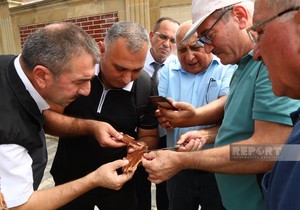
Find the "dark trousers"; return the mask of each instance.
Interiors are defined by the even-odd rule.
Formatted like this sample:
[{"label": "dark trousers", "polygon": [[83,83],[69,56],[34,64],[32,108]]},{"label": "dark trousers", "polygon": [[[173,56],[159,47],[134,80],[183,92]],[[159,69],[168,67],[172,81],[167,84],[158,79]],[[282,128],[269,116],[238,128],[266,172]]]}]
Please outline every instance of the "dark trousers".
[{"label": "dark trousers", "polygon": [[139,166],[136,171],[134,175],[133,179],[136,185],[135,184],[136,198],[136,205],[134,209],[135,210],[151,210],[151,182],[147,180],[148,174],[142,166]]},{"label": "dark trousers", "polygon": [[[167,193],[167,183],[166,181],[159,184],[156,184],[156,202],[157,210],[168,210],[169,208],[169,201]],[[162,136],[164,137],[160,137],[159,146],[157,147],[162,148],[163,148],[167,146],[166,141],[166,136]]]},{"label": "dark trousers", "polygon": [[156,202],[157,210],[168,210],[169,206],[169,202],[167,192],[167,183],[166,181],[159,184],[156,184]]},{"label": "dark trousers", "polygon": [[[136,185],[136,194],[137,200],[135,210],[151,210],[151,182],[147,180],[148,174],[142,166],[141,167],[140,165],[135,173],[133,180],[134,178]],[[156,202],[157,210],[168,210],[168,200],[166,182],[162,182],[164,183],[158,184],[156,186]],[[158,148],[161,148],[166,147],[166,138],[165,136],[160,138],[159,144]]]},{"label": "dark trousers", "polygon": [[169,210],[198,210],[200,204],[202,210],[225,210],[222,204],[220,195],[215,178],[214,174],[206,172],[193,170],[183,170],[169,180],[167,182],[167,186],[169,198]]}]

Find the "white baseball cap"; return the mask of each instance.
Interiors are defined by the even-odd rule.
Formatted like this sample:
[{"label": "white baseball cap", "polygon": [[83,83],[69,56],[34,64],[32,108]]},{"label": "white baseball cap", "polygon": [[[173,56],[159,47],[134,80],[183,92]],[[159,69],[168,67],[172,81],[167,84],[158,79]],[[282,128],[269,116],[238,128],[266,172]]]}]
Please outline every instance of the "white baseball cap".
[{"label": "white baseball cap", "polygon": [[222,8],[239,3],[248,0],[193,0],[192,5],[192,16],[193,24],[192,26],[186,34],[183,39],[182,42],[186,42],[196,31],[199,25],[210,15],[215,11]]}]

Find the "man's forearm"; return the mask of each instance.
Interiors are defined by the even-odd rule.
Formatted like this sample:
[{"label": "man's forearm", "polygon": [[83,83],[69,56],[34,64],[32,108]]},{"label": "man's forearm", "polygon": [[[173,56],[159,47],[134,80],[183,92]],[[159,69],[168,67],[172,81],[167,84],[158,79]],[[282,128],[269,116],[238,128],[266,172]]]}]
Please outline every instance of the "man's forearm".
[{"label": "man's forearm", "polygon": [[179,159],[181,161],[182,169],[191,169],[208,171],[213,173],[236,174],[248,174],[263,173],[271,169],[274,163],[275,162],[269,161],[244,161],[246,160],[234,161],[230,160],[230,145],[226,145],[226,146],[210,149],[200,151],[196,151],[192,154],[189,152],[181,152]]},{"label": "man's forearm", "polygon": [[152,129],[148,130],[139,128],[138,133],[138,141],[140,141],[144,143],[148,146],[148,149],[156,149],[158,145],[159,137],[158,133],[158,129]]},{"label": "man's forearm", "polygon": [[196,116],[192,120],[194,125],[206,125],[217,124],[221,122],[223,118],[224,114],[224,108],[227,97],[228,96],[223,96],[218,99],[210,103],[196,109]]},{"label": "man's forearm", "polygon": [[44,128],[45,132],[51,135],[58,136],[64,136],[87,135],[91,135],[93,132],[93,127],[94,125],[92,120],[88,120],[75,118],[63,115],[51,110],[45,110],[44,113],[45,120],[44,124]]},{"label": "man's forearm", "polygon": [[123,167],[128,164],[128,160],[116,160],[116,161],[103,165],[96,170],[83,177],[73,181],[47,189],[34,191],[27,202],[17,207],[9,209],[16,210],[41,210],[39,209],[48,210],[57,209],[62,206],[71,201],[77,197],[90,190],[96,187],[102,187],[111,189],[118,190],[122,187],[125,182],[132,178],[133,173],[128,173],[118,174],[117,171],[118,169]]},{"label": "man's forearm", "polygon": [[[217,173],[234,174],[242,174],[263,173],[271,169],[275,161],[261,161],[263,160],[256,161],[234,160],[230,160],[230,153],[231,155],[230,145],[226,145],[221,147],[217,147],[210,149],[200,151],[193,154],[178,154],[183,156],[179,159],[182,163],[184,168],[188,168],[208,171]],[[272,122],[260,121],[256,120],[255,123],[255,132],[250,138],[236,142],[234,145],[259,145],[257,146],[272,144],[284,144],[286,140],[290,134],[291,130],[291,126],[276,123]],[[267,131],[273,131],[271,132],[265,132]]]},{"label": "man's forearm", "polygon": [[33,210],[46,209],[44,210],[56,209],[64,205],[85,192],[95,187],[96,186],[93,186],[89,178],[85,177],[82,178],[62,185],[47,189],[35,191],[30,198],[28,202],[25,203],[25,204],[15,208],[13,209],[20,210],[26,210],[28,209]]}]

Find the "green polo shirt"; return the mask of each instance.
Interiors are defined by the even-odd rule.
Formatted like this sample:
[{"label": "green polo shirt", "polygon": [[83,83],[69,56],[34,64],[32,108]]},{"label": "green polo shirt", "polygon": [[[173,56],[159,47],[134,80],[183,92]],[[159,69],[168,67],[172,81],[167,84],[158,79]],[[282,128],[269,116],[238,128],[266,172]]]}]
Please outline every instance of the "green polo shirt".
[{"label": "green polo shirt", "polygon": [[[277,97],[273,94],[271,84],[268,75],[268,71],[262,62],[257,62],[253,60],[252,50],[248,55],[244,56],[240,62],[239,66],[233,75],[230,86],[230,90],[225,107],[225,113],[222,125],[216,138],[215,147],[229,144],[249,138],[253,135],[255,120],[259,120],[273,122],[290,125],[292,124],[289,114],[298,108],[300,104],[299,101],[293,100],[286,97]],[[257,175],[232,175],[216,174],[217,183],[221,194],[223,203],[226,209],[231,210],[264,210],[263,196],[260,187],[260,182]]]}]

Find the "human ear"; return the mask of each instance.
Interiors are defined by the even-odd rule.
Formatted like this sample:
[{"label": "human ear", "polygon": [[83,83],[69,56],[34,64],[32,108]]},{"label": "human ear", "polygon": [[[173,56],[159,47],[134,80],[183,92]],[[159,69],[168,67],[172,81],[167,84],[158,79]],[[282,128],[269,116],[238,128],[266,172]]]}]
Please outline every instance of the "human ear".
[{"label": "human ear", "polygon": [[52,74],[48,68],[41,65],[37,65],[37,67],[36,65],[32,71],[33,75],[33,77],[35,82],[39,87],[40,88],[45,88],[47,85],[48,80],[49,82],[50,77],[52,77]]},{"label": "human ear", "polygon": [[233,11],[232,12],[239,25],[239,26],[240,29],[244,29],[249,27],[249,22],[251,19],[250,15],[249,14],[246,9],[243,6],[239,5],[238,5],[233,7]]},{"label": "human ear", "polygon": [[154,32],[152,31],[150,31],[149,36],[149,37],[151,40],[154,35]]},{"label": "human ear", "polygon": [[149,36],[150,42],[152,46],[153,41],[155,41],[154,38],[154,32],[152,31],[150,31]]},{"label": "human ear", "polygon": [[105,47],[104,42],[100,41],[98,45],[99,46],[100,54],[100,61],[102,56],[103,58],[103,54],[105,53]]}]

